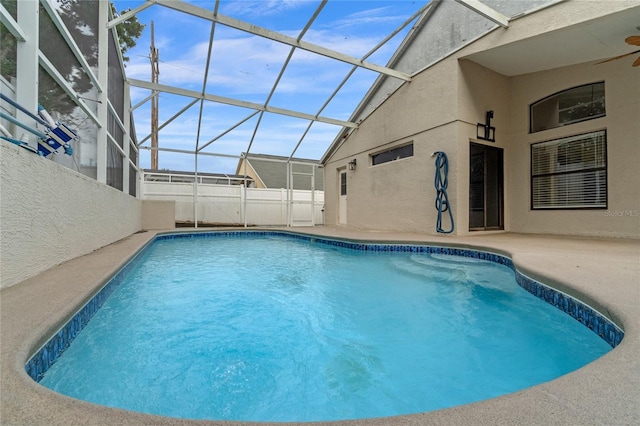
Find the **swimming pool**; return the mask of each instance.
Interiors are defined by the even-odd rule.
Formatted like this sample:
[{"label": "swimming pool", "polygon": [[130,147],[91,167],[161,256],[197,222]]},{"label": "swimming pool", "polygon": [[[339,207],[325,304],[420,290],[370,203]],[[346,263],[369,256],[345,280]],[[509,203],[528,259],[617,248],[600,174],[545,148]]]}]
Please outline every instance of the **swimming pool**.
[{"label": "swimming pool", "polygon": [[[290,240],[291,234],[285,239],[282,233],[255,233],[251,235],[266,241],[282,243],[288,248],[283,251],[273,250],[253,252],[249,249],[254,243],[246,239],[248,233],[216,233],[217,238],[207,238],[213,235],[198,234],[197,240],[208,243],[210,257],[225,255],[229,250],[221,243],[239,241],[244,248],[239,257],[243,259],[253,259],[259,256],[273,255],[283,257],[289,262],[293,261],[290,253],[299,252],[303,253],[296,271],[305,271],[315,264],[319,267],[319,271],[334,272],[338,270],[340,259],[348,259],[347,265],[352,269],[371,253],[375,262],[353,272],[346,271],[333,276],[326,276],[325,280],[332,284],[322,291],[314,290],[316,299],[326,303],[320,306],[318,315],[313,318],[311,330],[317,335],[325,329],[321,321],[336,315],[333,311],[327,312],[326,308],[336,302],[335,298],[329,297],[329,293],[337,288],[342,291],[341,283],[357,281],[360,276],[369,277],[359,283],[360,287],[356,287],[356,294],[364,296],[355,307],[351,304],[351,309],[364,314],[360,320],[352,318],[347,323],[342,323],[341,329],[349,329],[349,334],[335,337],[340,343],[327,367],[310,369],[332,373],[323,375],[325,380],[324,385],[326,389],[338,389],[338,397],[333,398],[333,403],[337,400],[346,399],[348,403],[343,411],[339,411],[334,414],[325,405],[314,412],[305,412],[295,408],[294,413],[279,414],[280,417],[265,417],[261,414],[259,418],[246,413],[238,417],[233,412],[227,416],[223,411],[201,415],[188,413],[187,417],[214,418],[229,418],[249,420],[327,420],[339,418],[355,418],[390,415],[430,410],[490,397],[515,390],[513,386],[501,383],[498,391],[494,390],[489,395],[467,397],[466,389],[475,387],[471,382],[450,392],[444,391],[440,383],[433,381],[433,377],[419,378],[411,368],[420,360],[412,359],[408,361],[406,355],[401,357],[397,354],[425,353],[430,347],[417,350],[408,345],[395,350],[389,349],[391,357],[387,361],[380,353],[370,349],[371,344],[360,339],[364,331],[363,327],[374,325],[374,330],[387,329],[381,338],[383,342],[397,340],[406,333],[410,325],[429,323],[435,318],[418,317],[411,319],[407,318],[406,306],[412,306],[408,313],[424,313],[423,311],[437,310],[437,305],[427,305],[428,309],[415,304],[420,300],[429,300],[439,292],[453,290],[464,297],[458,299],[458,312],[467,315],[466,325],[474,325],[485,318],[477,312],[483,312],[469,303],[476,299],[498,299],[502,302],[517,295],[518,300],[540,301],[527,294],[514,284],[506,287],[497,280],[493,281],[486,280],[486,274],[473,278],[473,284],[462,288],[449,278],[439,285],[423,285],[427,279],[426,272],[439,268],[446,274],[445,264],[455,265],[453,270],[457,275],[469,273],[462,271],[461,267],[470,264],[476,269],[490,268],[489,275],[493,278],[503,275],[513,278],[512,265],[509,259],[498,255],[468,250],[433,247],[384,244],[363,244],[340,241],[335,241],[306,237]],[[373,295],[381,290],[373,291],[370,283],[376,279],[385,276],[386,271],[397,268],[405,277],[410,277],[409,296],[405,296],[398,301],[398,305],[406,307],[387,317],[381,316],[381,311],[392,310],[390,297],[396,294],[383,294],[382,298],[375,299]],[[283,290],[283,287],[296,289],[297,302],[301,303],[298,308],[304,312],[314,311],[309,305],[304,303],[301,295],[305,289],[307,277],[301,277],[297,274],[282,274],[281,268],[275,268],[276,275],[272,277],[264,290],[268,290],[270,296]],[[451,354],[460,354],[459,344],[456,340],[461,332],[460,329],[449,329],[448,334],[433,337],[429,334],[435,329],[439,330],[445,328],[442,322],[436,327],[422,327],[421,331],[431,337],[432,346],[449,350]],[[480,327],[487,329],[473,331],[486,333],[472,336],[465,335],[463,340],[476,340],[481,342],[492,336],[501,337],[491,343],[498,346],[504,338],[516,333],[503,328],[500,324],[512,326],[517,322],[494,319],[491,325]],[[449,370],[466,371],[459,380],[468,378],[472,373],[478,375],[479,370],[478,366],[485,370],[485,376],[480,375],[477,387],[486,387],[487,377],[493,377],[491,371],[505,370],[503,361],[488,361],[474,360],[476,367],[465,370],[459,366],[449,368]],[[521,368],[516,367],[513,371],[522,370],[531,373],[530,365],[538,365],[539,356],[535,355],[525,361],[524,355],[528,356],[538,348],[529,341],[529,349],[520,351],[510,348],[494,347],[495,352],[508,352],[517,361],[521,362]],[[412,401],[409,407],[395,404],[395,399],[403,399],[390,391],[394,386],[411,388],[411,394],[434,394],[430,405]],[[549,306],[542,304],[535,308],[536,319],[522,322],[523,327],[528,321],[536,328],[541,328],[541,318],[547,315],[560,314]],[[293,396],[308,400],[315,400],[323,389],[321,385],[310,386],[312,382],[308,379],[301,384],[306,384],[310,393],[306,394],[299,392]],[[100,320],[91,322],[85,331],[78,335],[78,341],[66,352],[61,361],[52,367],[51,372],[63,365],[64,358],[73,353],[74,349],[91,328],[93,324],[104,323],[101,316]],[[362,401],[375,401],[377,408],[388,411],[365,411],[366,414],[348,411],[354,407],[358,407]],[[166,351],[156,351],[149,356],[154,359],[146,365],[158,373],[158,366],[167,366],[166,358],[157,355]],[[259,376],[260,368],[248,366],[243,380],[248,377],[269,384],[268,376]],[[115,309],[110,303],[125,289],[125,282],[97,314],[96,319],[101,315]],[[277,326],[266,335],[287,334],[276,332],[283,329],[288,330],[295,325],[295,321],[288,315],[281,315],[289,321],[284,327]],[[401,376],[407,369],[411,372],[408,378],[401,382],[389,384],[381,379],[390,376]],[[264,395],[252,401],[240,400],[239,407],[262,406],[266,399]],[[370,388],[375,392],[383,392],[383,395],[369,395],[357,400],[346,398],[351,396],[356,397],[363,387]],[[34,377],[34,370],[46,362],[36,356],[27,364],[27,369]],[[593,337],[591,332],[563,314],[562,319],[569,320],[568,324],[578,325],[580,329],[569,334],[573,336],[583,331],[587,333],[585,336]],[[300,358],[306,360],[300,365],[311,365],[316,362],[299,350],[294,353]],[[273,257],[260,267],[260,275],[266,277],[270,265],[275,263]],[[165,237],[176,241],[161,241],[158,243],[167,243],[184,242],[186,235]],[[89,381],[101,381],[95,377],[98,369],[90,367],[87,371]],[[161,244],[153,244],[139,258],[149,257]],[[76,334],[77,325],[64,328],[59,334]],[[288,340],[284,343],[275,344],[274,348],[295,347],[295,342]],[[556,376],[539,379],[515,386],[521,388],[555,377]],[[134,275],[139,269],[140,263],[134,262],[126,268]],[[578,309],[583,317],[594,317],[588,311],[588,307],[583,306]],[[403,344],[407,345],[421,339],[413,335],[408,335]],[[274,305],[269,305],[266,310],[273,310],[288,304],[282,300]],[[134,347],[132,343],[127,344],[113,345],[121,351]],[[451,311],[451,304],[436,315],[435,320],[441,319],[447,310]],[[222,394],[233,394],[233,389],[237,390],[238,383],[234,383],[231,388],[227,388]],[[158,414],[171,415],[184,418],[184,414],[165,411]],[[551,334],[559,343],[567,337],[562,334]],[[577,367],[561,366],[561,374]],[[225,369],[225,374],[236,375],[237,369]],[[556,292],[555,298],[561,303],[566,297]],[[125,407],[147,412],[159,412],[145,408]],[[257,325],[268,329],[266,320],[260,320]],[[229,366],[241,364],[225,362],[224,358],[219,364]],[[203,383],[203,373],[192,374]],[[148,386],[141,385],[145,390],[145,398],[149,400]],[[274,415],[273,408],[265,408],[267,415]],[[221,288],[230,288],[230,283],[220,283]],[[447,367],[438,367],[436,373],[446,371]],[[343,296],[337,299],[354,299],[354,296]],[[171,340],[171,335],[166,339],[175,345],[178,340]],[[55,352],[55,348],[45,349],[48,354]],[[193,405],[194,397],[184,403]],[[203,266],[197,262],[188,268]],[[177,298],[165,297],[165,299],[183,301]],[[192,333],[203,327],[192,327]],[[566,305],[576,304],[571,298]],[[604,325],[605,337],[609,326]],[[122,390],[122,385],[117,383],[118,391]],[[186,256],[178,256],[175,260],[184,259]],[[393,280],[387,279],[387,288]],[[277,401],[283,401],[282,397],[278,395]],[[155,283],[158,279],[152,278],[150,282]],[[464,255],[453,259],[452,255]],[[118,275],[114,281],[118,283],[120,279]],[[406,380],[413,381],[410,385],[406,384]],[[112,405],[103,401],[96,401],[108,405]],[[358,323],[358,327],[353,326],[354,321]],[[46,385],[47,375],[42,383]],[[610,346],[600,350],[605,352]],[[340,383],[345,377],[348,381]],[[326,296],[318,299],[319,294]],[[490,358],[496,358],[494,352]],[[257,306],[254,301],[250,306]],[[616,336],[615,327],[612,335]],[[57,343],[59,348],[64,343]],[[35,374],[36,379],[42,374]],[[393,397],[385,399],[389,394]],[[238,268],[245,266],[241,263]],[[316,249],[323,249],[319,253]],[[262,345],[263,349],[269,345]],[[160,400],[167,400],[165,396]],[[97,345],[102,348],[106,345]],[[145,326],[143,330],[150,329]],[[162,263],[168,263],[165,259]],[[453,399],[447,395],[453,395]],[[141,321],[145,320],[144,315]]]}]

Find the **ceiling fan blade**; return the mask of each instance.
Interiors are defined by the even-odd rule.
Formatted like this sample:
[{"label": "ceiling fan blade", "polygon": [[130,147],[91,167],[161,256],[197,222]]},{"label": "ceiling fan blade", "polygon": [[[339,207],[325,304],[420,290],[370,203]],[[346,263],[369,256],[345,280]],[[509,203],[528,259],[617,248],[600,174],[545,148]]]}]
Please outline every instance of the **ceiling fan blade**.
[{"label": "ceiling fan blade", "polygon": [[604,60],[596,63],[596,64],[600,64],[612,61],[626,57],[634,54],[640,52],[640,50],[639,50],[632,52],[621,55]]},{"label": "ceiling fan blade", "polygon": [[636,35],[634,36],[630,36],[625,39],[625,41],[626,43],[631,45],[640,46],[640,36]]},{"label": "ceiling fan blade", "polygon": [[639,57],[633,62],[632,66],[635,67],[640,66],[640,57]]}]

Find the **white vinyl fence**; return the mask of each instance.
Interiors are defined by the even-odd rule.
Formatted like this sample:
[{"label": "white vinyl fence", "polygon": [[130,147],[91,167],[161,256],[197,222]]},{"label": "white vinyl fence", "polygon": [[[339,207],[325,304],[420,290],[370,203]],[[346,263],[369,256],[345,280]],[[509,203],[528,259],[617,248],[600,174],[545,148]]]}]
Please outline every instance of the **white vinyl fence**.
[{"label": "white vinyl fence", "polygon": [[[197,217],[198,224],[284,226],[311,226],[323,224],[324,191],[246,188],[241,185],[227,185],[185,182],[164,182],[142,181],[142,198],[148,200],[175,200],[175,220],[179,223],[195,223]],[[193,196],[197,187],[197,197]]]}]

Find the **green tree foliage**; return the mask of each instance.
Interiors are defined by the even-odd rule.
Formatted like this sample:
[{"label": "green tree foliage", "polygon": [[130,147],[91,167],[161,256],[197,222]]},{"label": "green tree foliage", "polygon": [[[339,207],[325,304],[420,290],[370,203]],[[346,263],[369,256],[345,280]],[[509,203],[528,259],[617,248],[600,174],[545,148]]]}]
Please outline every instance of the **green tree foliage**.
[{"label": "green tree foliage", "polygon": [[[16,58],[17,40],[1,22],[0,25],[0,74],[8,80],[16,76]],[[0,0],[0,4],[8,11],[10,15],[14,17],[16,16],[17,2],[14,0]]]},{"label": "green tree foliage", "polygon": [[[97,13],[96,2],[78,0],[59,2],[64,5],[58,10],[60,15],[90,66],[97,66]],[[0,74],[8,80],[16,76],[16,58],[17,42],[15,38],[4,25],[0,23]],[[121,51],[125,63],[129,61],[129,57],[125,56],[125,52],[136,45],[137,40],[141,35],[145,27],[135,15],[116,26]],[[48,21],[41,25],[41,32],[44,25],[44,36],[40,37],[42,44],[58,43],[61,38],[56,35],[52,36],[47,28],[53,28],[53,24],[47,13],[41,7],[40,18]],[[17,0],[0,0],[0,4],[15,18],[17,14]],[[111,11],[115,17],[130,11],[130,9],[122,10],[119,14],[116,10],[115,5],[111,2]],[[71,76],[73,70],[61,69],[61,73],[66,76]],[[41,46],[41,50],[46,50],[46,46]]]},{"label": "green tree foliage", "polygon": [[[137,17],[133,16],[119,24],[116,27],[119,39],[120,49],[122,53],[124,62],[129,62],[129,57],[125,56],[125,52],[136,45],[137,40],[141,35],[146,25],[140,23]],[[112,12],[114,16],[119,16],[128,12],[132,9],[123,10],[118,14],[116,10],[115,5],[111,3]]]},{"label": "green tree foliage", "polygon": [[16,76],[16,40],[4,25],[0,23],[0,71],[2,76],[8,80]]},{"label": "green tree foliage", "polygon": [[[93,85],[59,32],[51,18],[42,5],[39,6],[39,47],[75,92],[80,95],[91,93]],[[89,66],[95,68],[98,64],[98,8],[101,2],[86,0],[56,0],[58,14],[71,35]],[[49,110],[62,114],[71,114],[77,106],[65,92],[44,70],[40,68],[39,85],[39,102]],[[0,24],[0,74],[9,81],[16,76],[17,40],[4,25]],[[141,35],[145,25],[140,23],[137,17],[134,16],[117,25],[118,43],[125,62],[130,59],[123,54],[129,49],[136,45],[136,41]],[[17,0],[0,0],[0,4],[15,18],[17,14]],[[111,2],[111,11],[114,16],[120,16]],[[120,14],[127,13],[128,9],[120,12]]]}]

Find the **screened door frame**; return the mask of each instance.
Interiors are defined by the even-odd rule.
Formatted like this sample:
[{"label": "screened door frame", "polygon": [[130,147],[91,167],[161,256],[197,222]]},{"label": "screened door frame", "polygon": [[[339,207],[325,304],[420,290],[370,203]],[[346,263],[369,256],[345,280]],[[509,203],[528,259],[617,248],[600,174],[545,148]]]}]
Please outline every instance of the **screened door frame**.
[{"label": "screened door frame", "polygon": [[[483,163],[483,226],[471,226],[471,214],[469,215],[468,226],[468,231],[475,231],[504,230],[504,148],[491,145],[484,144],[471,140],[469,146],[469,213],[471,213],[472,205],[471,196],[472,198],[472,176],[471,169],[472,163],[471,150],[473,146],[481,147],[485,150],[484,154]],[[495,192],[499,206],[498,211],[499,221],[498,225],[487,226],[487,209],[489,188],[487,186],[488,178],[488,173],[486,165],[486,151],[493,150],[500,153],[499,158],[499,165],[500,169],[497,172],[496,186],[492,188]]]}]

